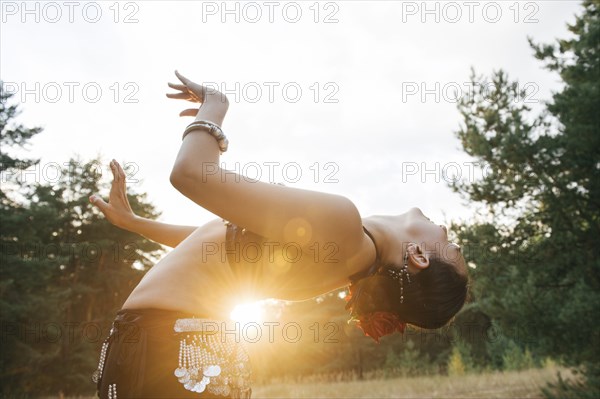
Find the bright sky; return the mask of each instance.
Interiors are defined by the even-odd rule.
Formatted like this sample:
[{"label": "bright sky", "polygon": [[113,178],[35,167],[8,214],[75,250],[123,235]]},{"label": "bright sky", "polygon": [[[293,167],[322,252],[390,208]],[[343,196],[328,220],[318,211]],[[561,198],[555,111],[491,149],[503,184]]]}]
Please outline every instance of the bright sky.
[{"label": "bright sky", "polygon": [[444,172],[468,178],[477,175],[454,134],[461,122],[452,89],[458,87],[468,96],[469,67],[484,75],[501,68],[532,93],[526,100],[534,107],[560,88],[558,76],[547,72],[533,56],[525,37],[544,43],[569,36],[566,25],[581,8],[578,1],[497,1],[417,2],[409,1],[257,2],[143,1],[69,2],[3,1],[0,32],[0,75],[6,90],[16,92],[23,112],[19,121],[30,127],[42,125],[45,129],[33,142],[31,154],[42,158],[41,166],[26,179],[54,180],[55,167],[78,153],[86,160],[101,154],[106,166],[111,157],[132,168],[130,180],[163,212],[162,221],[185,224],[201,224],[215,217],[178,193],[169,183],[169,174],[180,144],[184,127],[193,120],[177,116],[189,103],[167,99],[167,81],[176,82],[175,69],[197,82],[215,84],[230,97],[231,105],[223,127],[230,141],[230,149],[222,158],[225,167],[262,180],[345,195],[354,201],[363,217],[375,214],[397,214],[417,205],[435,222],[472,218],[473,210],[446,186]]}]

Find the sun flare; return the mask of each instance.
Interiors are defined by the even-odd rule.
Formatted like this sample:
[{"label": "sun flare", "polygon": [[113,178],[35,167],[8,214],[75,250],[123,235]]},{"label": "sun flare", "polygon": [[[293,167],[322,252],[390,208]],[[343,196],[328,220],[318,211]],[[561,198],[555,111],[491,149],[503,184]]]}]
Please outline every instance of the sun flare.
[{"label": "sun flare", "polygon": [[230,314],[230,319],[241,324],[244,324],[252,322],[259,323],[264,319],[265,314],[264,301],[258,301],[256,302],[246,303],[240,304],[234,307]]}]

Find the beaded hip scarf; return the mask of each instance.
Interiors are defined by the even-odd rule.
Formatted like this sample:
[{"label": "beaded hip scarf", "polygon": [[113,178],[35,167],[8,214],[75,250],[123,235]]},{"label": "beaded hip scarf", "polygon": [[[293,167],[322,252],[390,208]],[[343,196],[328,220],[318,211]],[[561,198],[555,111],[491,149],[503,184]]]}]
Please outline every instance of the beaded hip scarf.
[{"label": "beaded hip scarf", "polygon": [[181,335],[178,367],[174,370],[174,374],[187,390],[200,393],[206,391],[214,395],[238,397],[248,397],[250,393],[250,368],[248,355],[242,344],[236,341],[236,339],[220,333],[217,322],[204,319],[190,318],[176,320],[173,330]]}]

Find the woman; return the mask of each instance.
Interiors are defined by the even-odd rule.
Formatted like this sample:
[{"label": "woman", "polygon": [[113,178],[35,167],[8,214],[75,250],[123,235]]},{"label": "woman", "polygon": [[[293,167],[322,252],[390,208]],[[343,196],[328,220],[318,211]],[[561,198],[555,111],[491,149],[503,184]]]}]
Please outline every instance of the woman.
[{"label": "woman", "polygon": [[248,299],[275,298],[286,300],[307,299],[350,285],[347,307],[365,333],[378,341],[381,336],[403,330],[406,323],[425,328],[438,328],[447,323],[462,307],[467,293],[467,270],[459,246],[448,241],[446,227],[432,223],[417,207],[398,215],[361,217],[353,202],[342,196],[248,180],[219,168],[219,155],[227,149],[227,141],[221,129],[229,104],[225,96],[193,82],[176,72],[181,84],[169,84],[177,93],[166,94],[169,98],[201,103],[201,108],[181,111],[180,116],[193,116],[197,119],[186,130],[170,178],[172,185],[184,195],[220,218],[201,226],[174,226],[134,216],[127,200],[124,171],[115,160],[110,165],[114,177],[108,203],[94,195],[90,199],[114,225],[175,248],[147,273],[125,302],[103,347],[97,376],[100,398],[133,397],[199,397],[212,396],[250,397],[247,355],[241,346],[223,339],[218,324],[210,321],[223,319],[235,304]]}]

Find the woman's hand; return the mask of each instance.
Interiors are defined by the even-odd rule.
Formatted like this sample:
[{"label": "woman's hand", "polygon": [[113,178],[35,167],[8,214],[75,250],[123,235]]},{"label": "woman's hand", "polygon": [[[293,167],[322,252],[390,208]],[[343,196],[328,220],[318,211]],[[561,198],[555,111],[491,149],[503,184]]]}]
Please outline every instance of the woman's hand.
[{"label": "woman's hand", "polygon": [[[215,89],[210,89],[205,86],[195,83],[186,78],[177,71],[175,71],[176,76],[180,80],[182,84],[168,83],[169,87],[180,91],[176,93],[166,93],[167,97],[174,99],[181,99],[195,103],[216,105],[220,102],[226,113],[229,103],[227,97],[222,93]],[[186,109],[180,113],[180,116],[197,116],[199,109]]]},{"label": "woman's hand", "polygon": [[110,166],[113,176],[113,180],[109,196],[109,202],[107,203],[97,195],[93,195],[89,197],[90,202],[98,208],[104,215],[109,222],[118,227],[127,229],[130,224],[136,217],[128,201],[126,192],[125,173],[121,166],[114,159],[110,162]]}]

